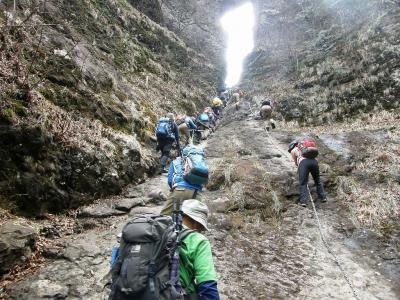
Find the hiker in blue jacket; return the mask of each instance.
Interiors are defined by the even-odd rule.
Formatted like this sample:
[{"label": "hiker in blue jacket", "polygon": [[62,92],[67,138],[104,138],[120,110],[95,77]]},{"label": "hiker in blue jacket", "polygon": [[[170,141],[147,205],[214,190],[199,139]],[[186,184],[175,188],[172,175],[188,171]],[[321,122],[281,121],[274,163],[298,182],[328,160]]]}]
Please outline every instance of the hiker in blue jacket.
[{"label": "hiker in blue jacket", "polygon": [[180,116],[180,117],[176,123],[177,123],[179,131],[179,133],[182,138],[183,144],[186,145],[191,143],[191,139],[190,130],[196,130],[197,128],[196,124],[194,122],[191,117],[187,116]]},{"label": "hiker in blue jacket", "polygon": [[173,209],[173,204],[175,200],[180,206],[184,200],[194,199],[201,200],[202,185],[192,184],[186,181],[182,178],[176,178],[180,176],[176,174],[181,172],[174,170],[180,166],[181,166],[181,159],[182,158],[178,157],[171,163],[169,168],[168,175],[168,184],[171,190],[171,191],[167,199],[161,212],[161,214],[166,215],[172,215]]},{"label": "hiker in blue jacket", "polygon": [[179,154],[181,151],[179,141],[179,131],[178,127],[175,122],[173,113],[168,113],[165,117],[160,119],[157,125],[156,130],[157,142],[157,146],[156,150],[161,151],[160,166],[159,174],[163,173],[167,173],[166,166],[168,160],[170,156],[170,152],[173,146],[174,142],[176,142],[177,147]]}]

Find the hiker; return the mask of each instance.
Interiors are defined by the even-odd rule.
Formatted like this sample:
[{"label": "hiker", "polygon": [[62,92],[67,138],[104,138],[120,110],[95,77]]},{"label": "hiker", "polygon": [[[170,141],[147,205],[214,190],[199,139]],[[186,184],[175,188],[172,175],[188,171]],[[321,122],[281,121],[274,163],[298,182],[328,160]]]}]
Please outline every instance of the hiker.
[{"label": "hiker", "polygon": [[125,225],[120,236],[120,241],[111,270],[112,279],[110,289],[109,300],[154,299],[219,300],[219,294],[217,284],[217,279],[209,240],[199,232],[207,230],[208,207],[194,198],[183,202],[182,206],[172,218],[168,216],[149,214],[140,214],[133,217]]},{"label": "hiker", "polygon": [[212,256],[211,246],[209,240],[199,232],[207,230],[207,219],[209,210],[205,204],[195,199],[190,199],[183,202],[181,210],[183,215],[182,223],[184,229],[187,228],[194,231],[186,236],[183,240],[180,250],[180,261],[179,270],[180,282],[187,293],[199,295],[201,300],[219,300],[219,294],[217,284],[217,279]]},{"label": "hiker", "polygon": [[238,103],[240,99],[240,96],[238,92],[234,92],[236,93],[233,93],[231,98],[233,103]]},{"label": "hiker", "polygon": [[[193,199],[197,199],[201,200],[202,198],[201,192],[204,184],[206,184],[208,180],[208,169],[204,157],[204,150],[198,147],[189,144],[182,152],[182,156],[175,159],[170,165],[168,173],[168,184],[171,190],[171,191],[167,199],[161,212],[162,215],[171,215],[173,211],[173,204],[176,203],[179,207],[184,200]],[[185,164],[187,159],[192,161],[187,165],[191,166],[190,171]],[[186,175],[184,174],[186,170]]]},{"label": "hiker", "polygon": [[223,105],[223,103],[221,99],[217,97],[215,97],[212,101],[212,110],[218,119],[219,115],[220,116]]},{"label": "hiker", "polygon": [[178,116],[177,119],[176,123],[178,126],[180,137],[182,137],[183,140],[184,138],[184,145],[185,145],[189,144],[191,139],[190,130],[194,130],[198,128],[197,127],[192,118],[188,116]]},{"label": "hiker", "polygon": [[307,205],[307,201],[309,197],[308,188],[308,184],[309,172],[312,176],[317,189],[318,199],[322,202],[326,202],[327,200],[323,185],[320,179],[318,160],[317,162],[316,158],[318,155],[318,151],[315,140],[311,138],[306,138],[300,141],[296,140],[289,145],[289,149],[288,151],[291,155],[298,169],[299,182],[300,186],[300,191],[299,204],[304,207],[308,206]]},{"label": "hiker", "polygon": [[216,125],[216,118],[214,113],[211,107],[206,107],[203,112],[203,113],[200,114],[197,119],[197,123],[200,124],[199,128],[204,127],[201,129],[208,129],[211,131],[209,132],[214,132],[214,129]]},{"label": "hiker", "polygon": [[156,128],[157,146],[156,150],[161,152],[160,164],[159,169],[159,174],[167,173],[166,166],[168,160],[170,156],[170,152],[173,146],[174,142],[176,142],[178,153],[182,152],[180,151],[179,137],[179,131],[178,127],[175,122],[173,113],[169,113],[163,118],[161,118],[157,124]]},{"label": "hiker", "polygon": [[271,127],[273,129],[277,128],[276,127],[275,122],[271,117],[272,117],[272,102],[270,98],[266,98],[262,103],[261,105],[260,114],[261,118],[268,122],[267,123],[266,130],[269,131]]},{"label": "hiker", "polygon": [[239,110],[241,106],[241,101],[244,96],[244,92],[243,91],[239,89],[239,90],[232,95],[232,101],[237,111],[238,110]]}]

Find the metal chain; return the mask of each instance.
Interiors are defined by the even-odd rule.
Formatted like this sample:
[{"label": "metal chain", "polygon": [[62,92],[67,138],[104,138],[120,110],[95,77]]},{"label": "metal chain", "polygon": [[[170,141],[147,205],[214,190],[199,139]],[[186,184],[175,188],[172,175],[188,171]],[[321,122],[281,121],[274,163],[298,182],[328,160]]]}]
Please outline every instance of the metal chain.
[{"label": "metal chain", "polygon": [[328,244],[324,236],[322,231],[322,227],[317,213],[314,201],[309,188],[308,184],[307,183],[307,188],[308,192],[312,205],[315,216],[318,226],[321,238],[322,241],[329,254],[332,256],[336,264],[340,270],[342,274],[350,288],[352,292],[354,297],[358,300],[361,300],[358,295],[351,282],[347,274],[343,268],[341,263],[336,255],[331,249]]},{"label": "metal chain", "polygon": [[[307,190],[311,201],[314,214],[317,221],[317,223],[321,239],[324,245],[328,252],[333,258],[336,264],[340,270],[345,280],[349,286],[352,292],[355,299],[360,300],[361,300],[351,282],[348,275],[347,274],[343,268],[338,258],[335,254],[331,249],[325,238],[325,237],[322,231],[322,228],[320,220],[318,216],[314,201],[309,188],[308,183],[307,185]],[[277,148],[276,144],[272,141],[270,134],[268,134],[268,138],[271,144],[279,151],[285,156],[288,154],[284,153],[283,152],[278,146]]]}]

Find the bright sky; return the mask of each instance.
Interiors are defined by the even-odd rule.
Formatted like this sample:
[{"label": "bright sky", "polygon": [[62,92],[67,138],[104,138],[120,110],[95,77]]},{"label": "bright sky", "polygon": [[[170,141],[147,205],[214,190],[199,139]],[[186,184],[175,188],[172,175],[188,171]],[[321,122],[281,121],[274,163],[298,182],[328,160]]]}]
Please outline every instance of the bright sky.
[{"label": "bright sky", "polygon": [[243,64],[246,57],[253,49],[254,45],[254,34],[255,18],[254,9],[252,3],[246,3],[226,13],[221,19],[222,26],[227,35],[227,49],[226,53],[227,69],[227,77],[225,81],[226,85],[229,87],[235,86],[240,80],[243,69]]}]

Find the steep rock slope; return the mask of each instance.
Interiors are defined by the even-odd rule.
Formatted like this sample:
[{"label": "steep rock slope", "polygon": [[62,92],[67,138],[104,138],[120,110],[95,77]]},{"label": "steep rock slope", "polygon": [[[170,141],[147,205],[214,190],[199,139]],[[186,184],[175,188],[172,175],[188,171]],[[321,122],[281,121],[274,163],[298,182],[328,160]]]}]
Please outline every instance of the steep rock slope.
[{"label": "steep rock slope", "polygon": [[399,103],[400,89],[400,9],[398,1],[361,1],[295,0],[277,1],[256,1],[258,24],[256,35],[257,47],[247,60],[248,66],[243,85],[258,104],[262,98],[269,96],[277,101],[275,117],[284,121],[277,126],[303,134],[313,134],[320,137],[332,150],[338,151],[347,162],[346,172],[337,175],[333,183],[338,197],[354,224],[376,229],[384,236],[392,238],[398,248],[399,234],[398,218],[400,213],[399,158],[398,153],[400,117]]},{"label": "steep rock slope", "polygon": [[109,1],[32,1],[17,1],[17,6],[13,10],[13,1],[1,1],[0,6],[1,40],[0,75],[1,108],[0,117],[0,205],[19,213],[38,214],[48,211],[53,212],[87,203],[94,198],[118,192],[129,182],[141,181],[154,165],[154,159],[148,148],[154,146],[150,138],[156,118],[167,111],[194,113],[212,93],[217,72],[204,56],[188,47],[178,36],[162,27],[138,11],[127,0]]},{"label": "steep rock slope", "polygon": [[400,85],[399,72],[400,19],[399,14],[400,10],[398,1],[355,0],[345,1],[315,0],[291,0],[285,1],[277,0],[275,1],[256,1],[258,22],[256,37],[256,50],[248,59],[248,71],[245,77],[244,87],[259,95],[269,95],[280,102],[279,110],[285,119],[294,119],[309,123],[320,123],[339,120],[365,112],[376,110],[399,108]]}]

